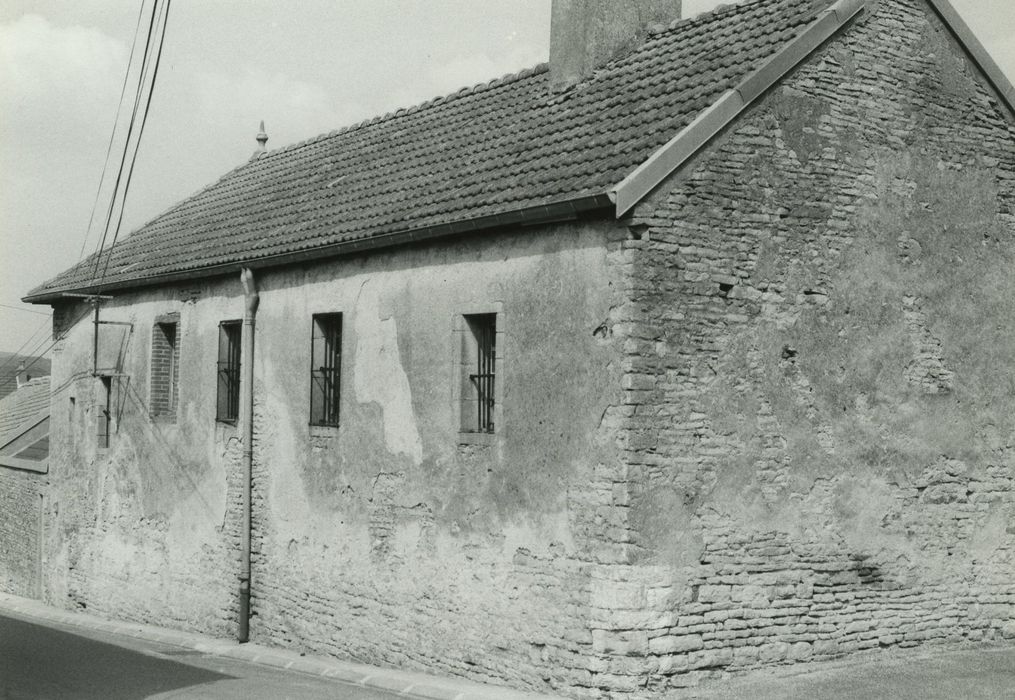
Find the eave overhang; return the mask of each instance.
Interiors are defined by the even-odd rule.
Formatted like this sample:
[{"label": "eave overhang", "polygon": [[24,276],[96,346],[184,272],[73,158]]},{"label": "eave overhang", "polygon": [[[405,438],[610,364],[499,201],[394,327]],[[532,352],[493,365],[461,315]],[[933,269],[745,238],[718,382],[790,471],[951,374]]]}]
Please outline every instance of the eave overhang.
[{"label": "eave overhang", "polygon": [[596,211],[607,213],[614,207],[611,198],[605,192],[482,217],[350,240],[330,245],[247,260],[236,261],[194,269],[140,278],[48,290],[24,297],[23,302],[40,304],[58,301],[70,293],[83,294],[107,293],[171,283],[230,275],[246,268],[257,270],[319,261],[374,250],[428,241],[457,235],[516,226],[534,226],[573,220]]}]

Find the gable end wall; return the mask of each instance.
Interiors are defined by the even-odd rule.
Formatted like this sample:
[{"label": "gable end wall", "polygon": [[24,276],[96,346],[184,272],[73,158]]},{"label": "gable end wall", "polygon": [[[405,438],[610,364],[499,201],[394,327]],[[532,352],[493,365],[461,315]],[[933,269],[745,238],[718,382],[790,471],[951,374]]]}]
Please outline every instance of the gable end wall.
[{"label": "gable end wall", "polygon": [[625,399],[610,411],[618,425],[631,485],[625,515],[630,534],[629,560],[615,567],[612,586],[620,603],[593,634],[602,688],[639,693],[681,686],[751,667],[833,658],[862,650],[1015,639],[1015,448],[1011,407],[1015,388],[1011,311],[1015,289],[1015,133],[1009,116],[928,6],[919,0],[881,0],[859,22],[820,50],[635,210],[625,251],[631,271],[627,301],[613,330],[624,343]]}]

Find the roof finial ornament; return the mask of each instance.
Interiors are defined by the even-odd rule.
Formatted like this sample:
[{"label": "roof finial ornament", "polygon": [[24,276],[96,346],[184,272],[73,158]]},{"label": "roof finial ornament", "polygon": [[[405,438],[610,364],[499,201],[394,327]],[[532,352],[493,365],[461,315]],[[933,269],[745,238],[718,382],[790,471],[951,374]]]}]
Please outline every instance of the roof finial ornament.
[{"label": "roof finial ornament", "polygon": [[268,136],[265,131],[264,121],[261,120],[258,134],[255,136],[258,143],[258,147],[252,155],[251,160],[255,159],[266,152],[266,144],[268,140]]}]

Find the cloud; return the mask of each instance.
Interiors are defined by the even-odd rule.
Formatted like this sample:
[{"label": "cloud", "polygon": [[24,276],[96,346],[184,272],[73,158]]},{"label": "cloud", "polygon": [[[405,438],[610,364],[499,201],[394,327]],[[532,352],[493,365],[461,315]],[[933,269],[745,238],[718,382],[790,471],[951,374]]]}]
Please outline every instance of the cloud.
[{"label": "cloud", "polygon": [[[0,257],[3,261],[3,272],[0,276],[0,302],[13,305],[20,296],[58,270],[75,262],[84,234],[98,175],[90,166],[95,161],[102,163],[128,57],[127,46],[98,30],[76,26],[56,26],[40,16],[28,15],[0,25],[0,230]],[[17,345],[34,330],[38,318],[30,314],[0,313],[5,346]]]},{"label": "cloud", "polygon": [[[28,15],[8,24],[0,24],[0,63],[4,76],[0,84],[0,110],[5,115],[1,135],[5,147],[16,133],[21,144],[42,145],[82,138],[104,142],[108,136],[122,83],[128,52],[124,44],[95,29],[75,26],[57,27],[38,15]],[[99,121],[105,125],[97,134],[94,127]]]},{"label": "cloud", "polygon": [[411,106],[435,97],[452,93],[462,88],[488,82],[499,77],[532,67],[547,60],[545,49],[529,44],[518,44],[506,52],[492,56],[484,52],[465,56],[456,56],[446,61],[429,63],[420,80],[410,87],[405,87],[393,93],[393,102],[387,109]]},{"label": "cloud", "polygon": [[294,79],[288,75],[245,68],[235,74],[197,69],[184,63],[175,73],[169,72],[159,85],[139,156],[124,224],[125,232],[137,228],[168,208],[248,160],[257,146],[255,139],[260,121],[264,120],[270,149],[307,139],[369,116],[357,103],[340,103],[318,84]]},{"label": "cloud", "polygon": [[223,125],[234,125],[242,131],[233,135],[252,150],[258,122],[264,118],[271,138],[269,146],[277,146],[308,138],[344,125],[346,120],[364,118],[363,107],[354,103],[341,104],[320,85],[295,79],[282,73],[269,73],[249,69],[239,76],[216,73],[206,73],[199,76],[195,88],[196,107],[199,112]]}]

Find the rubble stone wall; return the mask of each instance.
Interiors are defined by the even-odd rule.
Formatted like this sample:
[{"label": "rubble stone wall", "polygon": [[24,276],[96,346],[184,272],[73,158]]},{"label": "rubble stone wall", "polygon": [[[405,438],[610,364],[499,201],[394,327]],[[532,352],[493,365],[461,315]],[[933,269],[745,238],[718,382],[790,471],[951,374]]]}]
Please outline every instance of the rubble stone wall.
[{"label": "rubble stone wall", "polygon": [[41,492],[43,476],[35,473],[0,467],[0,591],[20,596],[34,598],[39,597],[39,582],[41,562],[40,535],[42,505]]},{"label": "rubble stone wall", "polygon": [[1015,371],[1013,309],[1015,283],[1015,124],[925,3],[919,0],[870,2],[866,17],[820,50],[637,209],[624,248],[632,274],[627,303],[611,331],[624,343],[624,402],[608,411],[628,466],[629,493],[615,502],[616,520],[627,522],[629,558],[602,581],[604,605],[592,640],[601,665],[594,684],[604,691],[641,694],[694,683],[733,670],[835,657],[860,650],[1015,638]]}]

